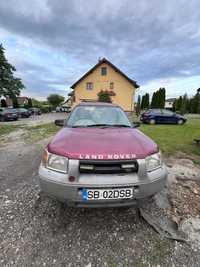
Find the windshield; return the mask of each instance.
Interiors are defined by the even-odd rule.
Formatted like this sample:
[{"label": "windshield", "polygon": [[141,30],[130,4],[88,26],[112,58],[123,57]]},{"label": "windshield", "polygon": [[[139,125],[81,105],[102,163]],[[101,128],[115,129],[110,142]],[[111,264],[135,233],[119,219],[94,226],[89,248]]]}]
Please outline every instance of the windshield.
[{"label": "windshield", "polygon": [[[15,113],[17,111],[11,108],[4,108],[2,111],[3,114],[8,113]],[[0,110],[0,112],[1,112],[1,111]]]},{"label": "windshield", "polygon": [[103,106],[79,106],[72,112],[70,117],[67,123],[67,126],[72,127],[101,127],[105,126],[115,127],[119,126],[120,127],[131,127],[131,125],[127,117],[121,108],[117,107],[109,106],[111,107]]}]

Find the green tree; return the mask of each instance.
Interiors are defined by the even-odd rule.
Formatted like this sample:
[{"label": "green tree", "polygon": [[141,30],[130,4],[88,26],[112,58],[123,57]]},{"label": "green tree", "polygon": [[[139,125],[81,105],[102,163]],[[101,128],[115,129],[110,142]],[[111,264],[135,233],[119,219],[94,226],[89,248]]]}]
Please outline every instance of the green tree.
[{"label": "green tree", "polygon": [[197,88],[197,92],[190,100],[190,108],[189,108],[191,113],[199,113],[200,115],[200,87],[198,90]]},{"label": "green tree", "polygon": [[160,103],[160,108],[164,108],[165,106],[166,91],[165,88],[160,88],[160,101],[159,105]]},{"label": "green tree", "polygon": [[21,90],[25,88],[21,80],[21,79],[14,77],[14,72],[16,71],[15,67],[10,64],[7,60],[5,56],[5,49],[4,49],[2,44],[0,44],[0,96],[8,96],[13,100],[14,100],[14,96],[16,96],[20,95]]},{"label": "green tree", "polygon": [[32,108],[33,104],[32,106],[32,99],[30,98],[28,98],[28,103],[27,104],[28,108]]},{"label": "green tree", "polygon": [[31,99],[32,105],[32,106],[36,108],[40,108],[42,105],[41,101],[37,100],[33,98]]},{"label": "green tree", "polygon": [[146,93],[145,102],[145,108],[148,109],[149,107],[149,95],[150,94]]},{"label": "green tree", "polygon": [[153,93],[152,99],[151,102],[151,108],[164,108],[165,106],[166,91],[165,88],[160,88],[160,89]]},{"label": "green tree", "polygon": [[190,113],[190,112],[191,106],[190,108],[191,104],[191,99],[188,98],[187,94],[185,94],[186,96],[186,113]]},{"label": "green tree", "polygon": [[136,106],[136,115],[139,116],[141,109],[141,97],[139,94]]},{"label": "green tree", "polygon": [[50,104],[51,104],[53,108],[56,108],[58,106],[63,102],[64,102],[64,97],[60,95],[56,94],[52,94],[48,96],[47,99]]},{"label": "green tree", "polygon": [[153,93],[151,104],[151,108],[159,108],[160,107],[159,102],[160,104],[160,91],[157,91]]},{"label": "green tree", "polygon": [[14,94],[12,97],[13,105],[14,108],[19,108],[19,106],[17,98]]},{"label": "green tree", "polygon": [[156,96],[157,98],[156,92],[154,92],[152,97],[151,104],[151,108],[156,108]]},{"label": "green tree", "polygon": [[145,105],[145,95],[142,96],[141,105],[141,110],[143,110]]},{"label": "green tree", "polygon": [[1,99],[1,105],[0,106],[3,107],[7,107],[7,104],[5,99]]},{"label": "green tree", "polygon": [[142,110],[150,108],[149,107],[149,95],[147,92],[146,94],[142,96],[141,107]]},{"label": "green tree", "polygon": [[200,88],[196,90],[198,91],[197,92],[195,96],[196,109],[196,113],[200,114]]},{"label": "green tree", "polygon": [[182,99],[180,107],[180,112],[181,114],[185,114],[187,110],[186,111],[187,105],[187,94],[185,94],[182,98]]}]

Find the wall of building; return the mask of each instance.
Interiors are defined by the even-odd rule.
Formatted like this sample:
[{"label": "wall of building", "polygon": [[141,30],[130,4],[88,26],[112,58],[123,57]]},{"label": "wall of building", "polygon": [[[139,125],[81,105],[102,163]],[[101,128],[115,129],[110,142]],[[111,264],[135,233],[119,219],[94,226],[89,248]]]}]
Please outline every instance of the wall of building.
[{"label": "wall of building", "polygon": [[[77,85],[75,89],[75,101],[73,105],[74,106],[81,102],[83,100],[92,100],[94,101],[98,99],[98,94],[101,90],[105,90],[114,91],[116,95],[111,97],[112,98],[112,102],[119,105],[126,111],[131,111],[135,108],[134,107],[135,87],[126,79],[109,65],[105,63],[103,63],[97,68]],[[93,89],[91,90],[87,90],[86,85],[89,81],[93,83]],[[101,74],[101,68],[106,66],[107,70],[107,75],[103,76]],[[110,83],[113,82],[114,84],[114,88],[110,90]]]}]

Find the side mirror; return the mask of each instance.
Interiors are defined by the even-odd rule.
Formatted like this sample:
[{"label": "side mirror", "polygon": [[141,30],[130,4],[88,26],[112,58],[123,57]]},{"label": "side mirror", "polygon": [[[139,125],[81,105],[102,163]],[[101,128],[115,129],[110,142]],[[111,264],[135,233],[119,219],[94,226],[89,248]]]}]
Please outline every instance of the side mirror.
[{"label": "side mirror", "polygon": [[62,119],[57,119],[59,120],[55,120],[55,125],[58,126],[62,126],[60,127],[64,126],[64,121],[66,120]]},{"label": "side mirror", "polygon": [[141,123],[139,122],[133,122],[133,127],[136,128],[140,127]]}]

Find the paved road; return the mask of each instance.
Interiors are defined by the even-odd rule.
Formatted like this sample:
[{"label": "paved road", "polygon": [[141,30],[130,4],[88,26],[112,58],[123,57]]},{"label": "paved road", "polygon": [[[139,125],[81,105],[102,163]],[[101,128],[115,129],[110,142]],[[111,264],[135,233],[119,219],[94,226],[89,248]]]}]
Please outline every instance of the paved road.
[{"label": "paved road", "polygon": [[0,125],[19,125],[23,124],[30,125],[36,125],[43,124],[47,123],[54,122],[54,120],[59,119],[63,119],[67,117],[68,115],[68,113],[58,113],[54,112],[56,113],[51,113],[43,114],[39,116],[38,115],[34,115],[28,118],[21,118],[17,121],[1,122],[0,121]]}]

